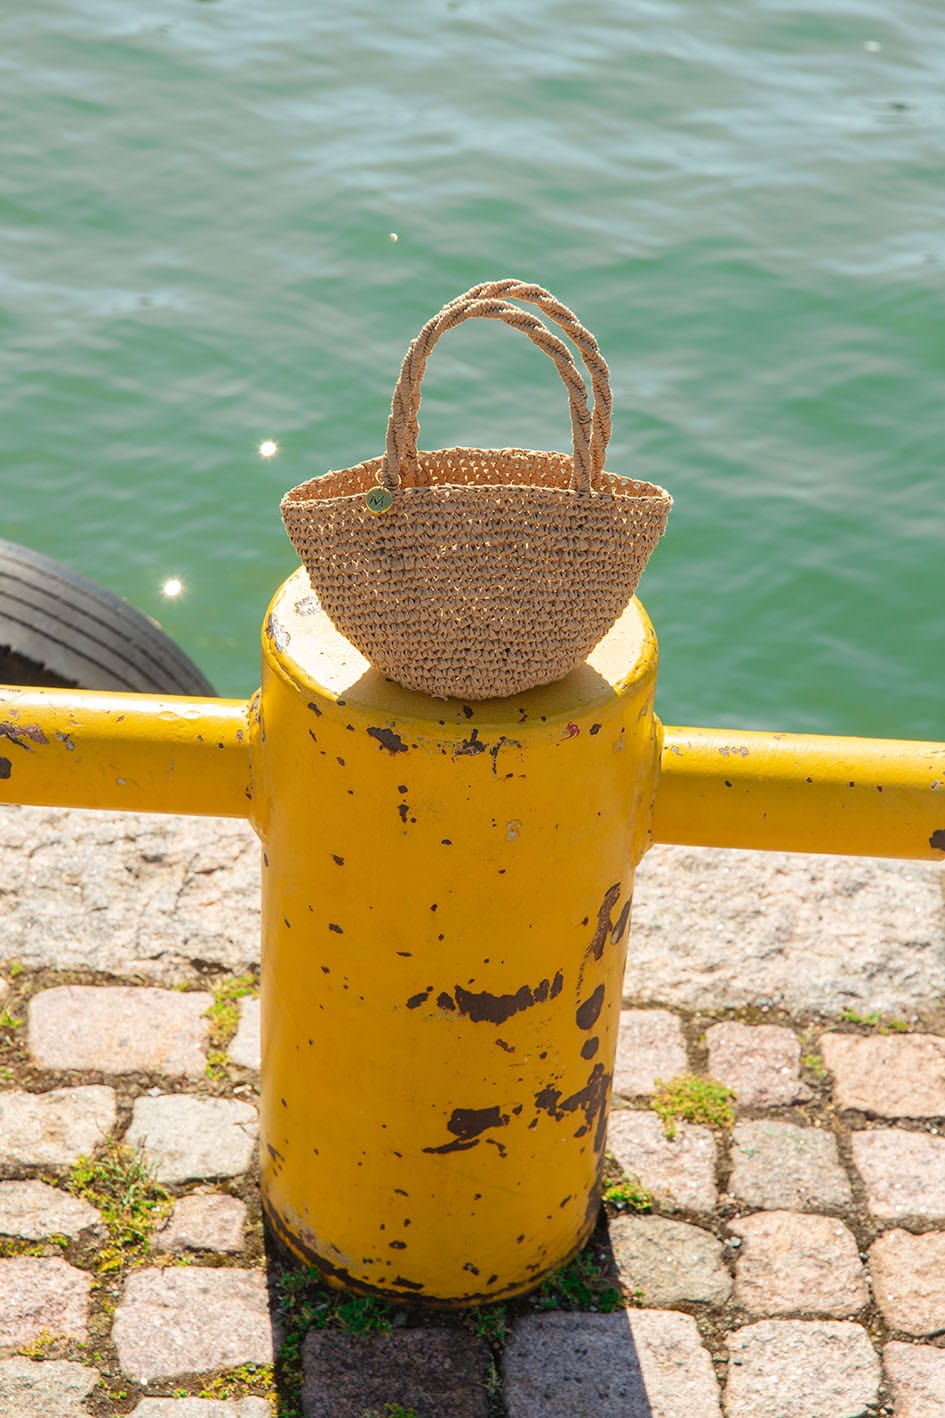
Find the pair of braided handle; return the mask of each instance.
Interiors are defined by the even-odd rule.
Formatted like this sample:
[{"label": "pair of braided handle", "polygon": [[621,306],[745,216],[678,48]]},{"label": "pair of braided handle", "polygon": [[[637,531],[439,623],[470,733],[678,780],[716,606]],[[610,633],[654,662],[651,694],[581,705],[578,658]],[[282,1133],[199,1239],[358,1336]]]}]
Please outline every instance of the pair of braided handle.
[{"label": "pair of braided handle", "polygon": [[[590,494],[602,468],[610,433],[611,400],[609,374],[596,340],[568,309],[541,287],[510,279],[481,284],[445,305],[423,328],[406,353],[393,396],[380,482],[390,490],[420,481],[417,460],[418,419],[421,384],[427,360],[437,340],[447,330],[469,318],[495,318],[520,329],[554,361],[568,393],[573,442],[572,490]],[[536,304],[563,328],[579,349],[590,376],[594,398],[593,418],[588,410],[586,386],[567,347],[534,315],[508,303],[506,296]]]}]

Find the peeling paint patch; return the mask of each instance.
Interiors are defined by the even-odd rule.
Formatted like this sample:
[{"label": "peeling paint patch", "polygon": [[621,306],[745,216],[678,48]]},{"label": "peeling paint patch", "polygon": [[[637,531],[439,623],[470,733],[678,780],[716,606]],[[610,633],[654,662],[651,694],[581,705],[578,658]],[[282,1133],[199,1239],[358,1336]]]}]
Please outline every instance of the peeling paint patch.
[{"label": "peeling paint patch", "polygon": [[521,747],[520,742],[507,738],[503,735],[500,735],[499,739],[490,747],[489,752],[492,762],[492,776],[497,777],[497,761],[499,752],[503,746],[507,746],[517,748]]},{"label": "peeling paint patch", "polygon": [[563,976],[559,970],[552,981],[544,979],[533,989],[525,984],[513,994],[496,995],[486,991],[475,993],[467,991],[458,985],[454,987],[454,994],[458,1010],[473,1022],[489,1022],[501,1025],[514,1015],[558,996],[563,988]]},{"label": "peeling paint patch", "polygon": [[0,739],[6,738],[16,746],[31,752],[30,742],[45,745],[49,742],[39,725],[18,725],[9,720],[0,723]]},{"label": "peeling paint patch", "polygon": [[56,731],[56,739],[63,743],[67,751],[72,752],[75,748],[75,744],[69,735],[61,731]]},{"label": "peeling paint patch", "polygon": [[621,940],[626,930],[630,914],[632,899],[628,899],[624,905],[616,922],[611,932],[611,941],[615,944]]},{"label": "peeling paint patch", "polygon": [[619,882],[609,887],[599,909],[595,930],[588,948],[588,955],[599,961],[602,956],[607,936],[611,929],[611,913],[613,908],[620,896],[621,886]]},{"label": "peeling paint patch", "polygon": [[266,624],[266,631],[278,653],[282,653],[291,642],[291,636],[289,631],[278,619],[274,612],[269,614]]},{"label": "peeling paint patch", "polygon": [[587,1030],[591,1029],[599,1016],[603,1004],[605,988],[602,984],[597,986],[592,995],[579,1006],[576,1012],[576,1021],[580,1029]]},{"label": "peeling paint patch", "polygon": [[425,1002],[432,990],[432,985],[424,991],[410,997],[406,1002],[406,1007],[410,1009],[416,1009]]},{"label": "peeling paint patch", "polygon": [[477,755],[486,751],[487,745],[479,739],[479,729],[473,729],[470,738],[462,741],[456,745],[453,751],[455,756],[472,755]]},{"label": "peeling paint patch", "polygon": [[12,770],[12,765],[10,760],[4,757],[0,757],[0,780],[10,779]]},{"label": "peeling paint patch", "polygon": [[322,712],[317,703],[313,701],[309,701],[306,707],[318,717],[322,717]]},{"label": "peeling paint patch", "polygon": [[393,755],[399,753],[408,751],[407,746],[399,736],[392,730],[388,728],[372,727],[367,728],[367,734],[377,741],[380,748],[385,749]]},{"label": "peeling paint patch", "polygon": [[929,839],[929,845],[936,850],[945,851],[945,828],[934,830]]},{"label": "peeling paint patch", "polygon": [[560,1090],[547,1087],[534,1096],[536,1108],[547,1113],[558,1122],[566,1116],[580,1110],[584,1115],[584,1124],[574,1136],[584,1135],[593,1125],[597,1118],[597,1134],[594,1147],[602,1146],[604,1133],[606,1129],[607,1101],[612,1077],[606,1073],[602,1064],[596,1063],[584,1087],[565,1099],[561,1098]]},{"label": "peeling paint patch", "polygon": [[[507,1126],[509,1122],[509,1115],[502,1113],[497,1105],[488,1108],[476,1109],[455,1108],[446,1124],[448,1131],[454,1135],[455,1141],[436,1147],[423,1148],[424,1153],[442,1154],[469,1149],[478,1144],[484,1131],[495,1128]],[[497,1143],[500,1151],[504,1156],[505,1148]]]}]

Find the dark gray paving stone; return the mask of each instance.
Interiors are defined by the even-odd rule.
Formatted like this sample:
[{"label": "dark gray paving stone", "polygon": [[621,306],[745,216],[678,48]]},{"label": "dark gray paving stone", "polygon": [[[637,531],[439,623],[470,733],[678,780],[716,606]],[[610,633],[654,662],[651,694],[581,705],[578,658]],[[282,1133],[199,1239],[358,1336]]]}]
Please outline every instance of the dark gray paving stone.
[{"label": "dark gray paving stone", "polygon": [[387,1404],[396,1403],[414,1411],[418,1418],[489,1418],[489,1404],[486,1390],[491,1356],[483,1344],[462,1331],[442,1328],[400,1329],[391,1334],[353,1335],[330,1331],[310,1332],[303,1345],[303,1407],[306,1418],[361,1418],[373,1409],[385,1414]]},{"label": "dark gray paving stone", "polygon": [[516,1322],[504,1357],[504,1396],[510,1418],[632,1418],[721,1418],[719,1391],[710,1356],[701,1343],[695,1320],[690,1315],[654,1310],[598,1315],[582,1313],[553,1313],[525,1317]]}]

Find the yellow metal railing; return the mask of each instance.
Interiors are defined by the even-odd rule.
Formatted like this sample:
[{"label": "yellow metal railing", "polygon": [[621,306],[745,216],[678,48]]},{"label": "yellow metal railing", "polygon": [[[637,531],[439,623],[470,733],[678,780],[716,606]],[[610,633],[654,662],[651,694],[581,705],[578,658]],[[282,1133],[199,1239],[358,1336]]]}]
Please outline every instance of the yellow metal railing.
[{"label": "yellow metal railing", "polygon": [[[654,842],[945,861],[945,743],[870,739],[666,726],[653,819]],[[250,817],[253,798],[253,743],[259,731],[254,701],[210,700],[81,691],[0,687],[0,802],[215,816]]]}]

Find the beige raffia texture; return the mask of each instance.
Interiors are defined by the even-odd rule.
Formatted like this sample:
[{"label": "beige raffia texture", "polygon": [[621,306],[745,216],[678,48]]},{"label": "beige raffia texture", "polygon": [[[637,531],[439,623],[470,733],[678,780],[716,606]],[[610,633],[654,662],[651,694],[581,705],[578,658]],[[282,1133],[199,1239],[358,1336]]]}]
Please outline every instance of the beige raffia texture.
[{"label": "beige raffia texture", "polygon": [[[474,699],[509,696],[562,677],[579,664],[614,624],[635,591],[641,572],[666,523],[672,499],[662,488],[602,471],[612,421],[609,375],[596,341],[569,310],[540,288],[511,279],[479,285],[441,309],[407,350],[393,397],[384,455],[310,481],[290,491],[281,502],[284,523],[322,605],[337,628],[389,678],[426,694]],[[573,453],[455,448],[418,452],[420,388],[429,352],[442,333],[469,318],[496,318],[521,330],[554,361],[567,391],[572,425]],[[509,297],[534,303],[560,325],[581,352],[595,397],[590,413],[585,386],[569,350],[536,316],[508,303]],[[370,513],[364,496],[379,485],[391,491],[392,505],[381,516]]]}]

